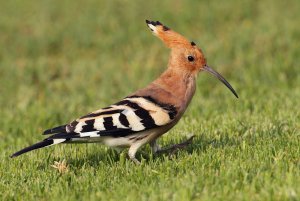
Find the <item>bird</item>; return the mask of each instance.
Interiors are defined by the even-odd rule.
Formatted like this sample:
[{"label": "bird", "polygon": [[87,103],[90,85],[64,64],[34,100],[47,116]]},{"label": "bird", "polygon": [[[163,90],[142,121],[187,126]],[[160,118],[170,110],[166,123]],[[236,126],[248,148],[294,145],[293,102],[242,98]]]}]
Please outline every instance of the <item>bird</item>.
[{"label": "bird", "polygon": [[128,153],[129,159],[138,164],[141,162],[135,157],[137,152],[144,144],[150,144],[153,153],[157,153],[182,148],[191,143],[193,136],[189,139],[181,143],[173,145],[167,148],[161,148],[157,142],[157,139],[167,132],[177,124],[185,112],[195,93],[196,87],[196,79],[199,73],[203,71],[208,72],[217,78],[238,98],[237,93],[225,78],[207,65],[207,61],[202,50],[193,42],[158,21],[154,21],[146,20],[146,24],[154,36],[158,37],[170,51],[169,61],[165,70],[158,78],[145,87],[127,96],[120,101],[109,106],[95,111],[74,120],[69,123],[49,129],[45,130],[43,134],[50,136],[39,142],[31,146],[25,148],[11,155],[12,158],[33,150],[64,143],[74,143],[79,142],[88,143],[92,142],[105,144],[110,147],[119,149],[128,148]]}]

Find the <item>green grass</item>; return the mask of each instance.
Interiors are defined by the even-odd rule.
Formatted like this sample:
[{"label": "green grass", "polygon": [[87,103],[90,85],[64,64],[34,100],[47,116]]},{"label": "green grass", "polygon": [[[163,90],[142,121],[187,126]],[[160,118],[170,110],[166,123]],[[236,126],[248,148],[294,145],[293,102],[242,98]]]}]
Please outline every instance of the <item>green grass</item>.
[{"label": "green grass", "polygon": [[[180,200],[300,200],[300,45],[300,4],[299,0],[283,1],[184,1],[98,1],[94,0],[82,1],[26,1],[1,1],[0,12],[0,200]],[[203,49],[210,65],[220,72],[234,86],[240,97],[236,99],[219,81],[204,72],[199,75],[197,92],[188,110],[178,125],[159,140],[165,146],[184,140],[191,132],[196,135],[193,145],[172,157],[152,155],[148,146],[137,154],[143,165],[138,166],[127,160],[125,151],[121,155],[106,147],[98,144],[78,145],[64,145],[38,150],[14,159],[8,158],[11,153],[44,138],[41,134],[44,129],[70,121],[79,116],[114,102],[152,81],[165,69],[169,52],[158,39],[152,36],[144,23],[144,19],[159,20],[194,41]],[[65,159],[70,168],[68,172],[60,173],[50,165]]]}]

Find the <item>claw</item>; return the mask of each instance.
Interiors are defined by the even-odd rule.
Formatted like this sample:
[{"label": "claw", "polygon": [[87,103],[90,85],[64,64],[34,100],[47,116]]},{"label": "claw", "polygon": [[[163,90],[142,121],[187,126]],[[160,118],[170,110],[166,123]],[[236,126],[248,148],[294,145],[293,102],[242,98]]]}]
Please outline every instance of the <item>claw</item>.
[{"label": "claw", "polygon": [[176,144],[166,148],[158,150],[157,151],[156,153],[160,154],[163,153],[170,152],[168,153],[173,154],[179,149],[181,149],[185,148],[192,143],[194,137],[195,137],[194,135],[192,136],[185,141],[182,142],[178,144]]},{"label": "claw", "polygon": [[137,165],[141,165],[141,163],[138,159],[134,158],[130,158],[130,160],[131,160]]}]

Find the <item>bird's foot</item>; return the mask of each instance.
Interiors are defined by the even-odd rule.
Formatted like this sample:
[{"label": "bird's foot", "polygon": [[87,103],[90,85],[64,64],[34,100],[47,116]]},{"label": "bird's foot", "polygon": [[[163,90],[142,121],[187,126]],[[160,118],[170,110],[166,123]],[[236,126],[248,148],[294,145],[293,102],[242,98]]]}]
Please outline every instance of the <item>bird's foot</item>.
[{"label": "bird's foot", "polygon": [[137,165],[141,165],[141,162],[137,159],[134,157],[135,158],[130,158],[131,162],[132,161]]},{"label": "bird's foot", "polygon": [[135,144],[134,144],[129,148],[128,155],[131,161],[132,161],[137,165],[141,165],[141,163],[138,159],[137,160],[135,156],[137,151],[143,144],[141,143],[137,143]]},{"label": "bird's foot", "polygon": [[157,154],[166,153],[173,154],[180,149],[184,149],[185,148],[192,143],[193,139],[195,136],[193,135],[185,141],[182,142],[178,144],[173,145],[169,147],[160,149],[156,151]]}]

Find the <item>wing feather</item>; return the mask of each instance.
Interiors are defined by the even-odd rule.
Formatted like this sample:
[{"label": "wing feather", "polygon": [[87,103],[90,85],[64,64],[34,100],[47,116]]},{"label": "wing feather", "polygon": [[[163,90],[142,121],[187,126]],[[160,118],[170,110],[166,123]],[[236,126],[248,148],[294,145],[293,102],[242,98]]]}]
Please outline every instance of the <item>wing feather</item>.
[{"label": "wing feather", "polygon": [[48,137],[51,139],[58,139],[63,138],[67,139],[76,138],[99,137],[103,136],[122,137],[138,132],[166,125],[172,122],[177,113],[176,108],[172,105],[160,103],[152,98],[151,97],[135,96],[127,97],[121,101],[109,107],[98,110],[82,117],[66,125],[52,129],[52,130],[61,132]]}]

